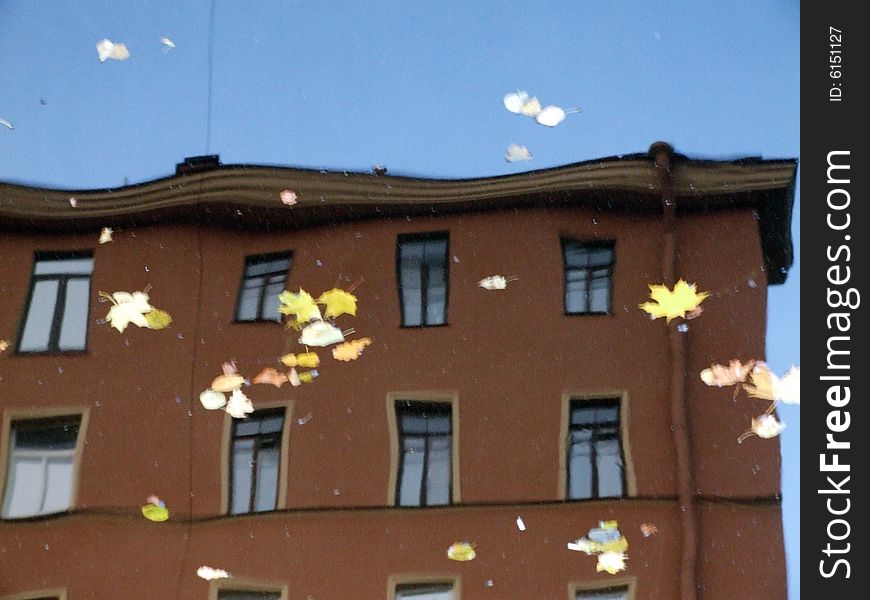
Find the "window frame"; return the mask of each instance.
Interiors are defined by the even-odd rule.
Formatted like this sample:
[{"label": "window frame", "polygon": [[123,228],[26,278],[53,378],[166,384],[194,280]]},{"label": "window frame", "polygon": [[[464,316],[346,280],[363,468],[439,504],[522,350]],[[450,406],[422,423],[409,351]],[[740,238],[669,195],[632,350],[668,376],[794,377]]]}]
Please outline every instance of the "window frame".
[{"label": "window frame", "polygon": [[[249,255],[245,256],[243,268],[238,289],[234,311],[233,324],[265,323],[281,323],[280,312],[278,320],[263,318],[263,308],[265,295],[265,283],[259,295],[257,306],[256,317],[252,319],[241,319],[239,314],[242,302],[242,294],[245,288],[245,283],[249,278],[246,273],[250,266],[284,259],[288,260],[288,267],[284,274],[284,288],[286,288],[293,262],[293,254],[291,250],[284,251]],[[273,276],[279,274],[279,272],[273,272],[255,277]]]},{"label": "window frame", "polygon": [[[387,494],[387,506],[405,509],[428,509],[455,505],[461,503],[460,468],[460,433],[459,402],[458,393],[454,391],[418,391],[416,392],[391,392],[387,394],[386,408],[388,427],[390,438],[390,473]],[[397,411],[397,405],[404,402],[449,404],[451,415],[451,478],[450,501],[445,505],[417,505],[403,506],[398,504],[398,488],[400,481],[399,471],[401,464],[400,450],[401,433]]]},{"label": "window frame", "polygon": [[30,592],[17,593],[0,597],[0,600],[67,600],[67,592],[66,588],[54,588],[52,589],[48,589]]},{"label": "window frame", "polygon": [[229,579],[223,579],[211,580],[209,583],[209,600],[220,600],[220,592],[224,591],[279,593],[279,600],[289,600],[289,588],[288,584],[234,576]]},{"label": "window frame", "polygon": [[[93,272],[93,265],[89,275],[56,273],[35,275],[37,263],[41,261],[85,259],[89,258],[94,262],[94,253],[90,250],[75,250],[71,251],[59,250],[57,251],[38,251],[34,252],[29,285],[21,320],[18,328],[15,349],[15,354],[24,356],[37,355],[74,355],[87,353],[88,335],[89,330]],[[22,350],[23,335],[32,306],[33,296],[37,282],[47,280],[58,280],[58,287],[47,347],[43,350]],[[67,283],[72,279],[87,279],[88,283],[87,304],[87,314],[85,319],[84,342],[83,348],[79,349],[61,350],[58,345],[65,307]]]},{"label": "window frame", "polygon": [[[623,390],[601,390],[577,392],[570,391],[563,393],[559,441],[559,467],[558,498],[565,501],[572,502],[597,501],[633,497],[637,495],[637,486],[630,444],[630,405],[628,393]],[[606,497],[570,498],[568,485],[570,464],[568,458],[571,421],[571,407],[574,402],[606,400],[605,399],[618,400],[620,417],[618,438],[621,446],[623,465],[622,473],[623,483],[623,496],[615,497]]]},{"label": "window frame", "polygon": [[568,584],[568,600],[577,600],[577,594],[584,592],[600,592],[615,588],[626,588],[626,600],[636,600],[636,586],[637,582],[636,577],[612,577],[605,580],[595,581],[579,582],[573,581]]},{"label": "window frame", "polygon": [[[253,414],[279,409],[284,409],[284,419],[281,431],[281,441],[279,450],[278,489],[275,510],[281,510],[286,509],[289,459],[290,429],[292,419],[294,402],[289,399],[276,402],[258,404]],[[254,514],[262,514],[271,511],[256,511],[236,513],[231,513],[232,483],[232,463],[231,456],[233,445],[234,418],[225,412],[222,438],[221,459],[221,514],[231,517],[241,517]],[[255,489],[252,481],[252,490]]]},{"label": "window frame", "polygon": [[9,471],[9,462],[11,458],[12,426],[13,422],[59,419],[79,417],[79,428],[74,449],[73,465],[72,488],[70,492],[70,505],[66,510],[57,512],[37,514],[18,517],[3,517],[0,512],[0,521],[20,521],[52,518],[69,513],[76,509],[81,471],[81,463],[90,415],[90,407],[72,407],[28,409],[10,407],[4,411],[2,425],[0,432],[0,508],[5,502]]},{"label": "window frame", "polygon": [[[560,244],[563,263],[563,296],[563,315],[568,316],[604,316],[613,314],[613,304],[614,280],[616,260],[616,241],[611,239],[603,240],[588,240],[569,237],[560,237]],[[607,307],[605,311],[593,311],[589,310],[578,312],[568,312],[568,276],[569,270],[566,251],[569,245],[581,245],[587,248],[606,248],[611,250],[611,256],[607,278],[608,282]],[[586,308],[591,308],[587,291]],[[587,274],[593,269],[586,267]],[[587,276],[587,283],[591,279]]]},{"label": "window frame", "polygon": [[387,600],[396,600],[398,589],[401,586],[436,584],[451,584],[453,587],[453,593],[456,600],[461,599],[461,575],[454,573],[404,573],[400,574],[393,574],[388,577],[387,586]]},{"label": "window frame", "polygon": [[[400,328],[415,329],[434,327],[446,327],[449,323],[450,269],[450,240],[449,231],[430,231],[432,232],[404,233],[398,235],[396,241],[396,287],[399,299]],[[421,270],[421,323],[413,325],[405,324],[405,306],[401,274],[401,249],[403,243],[407,243],[432,241],[441,239],[445,240],[445,274],[444,323],[426,324],[428,311],[427,307],[428,269]]]}]

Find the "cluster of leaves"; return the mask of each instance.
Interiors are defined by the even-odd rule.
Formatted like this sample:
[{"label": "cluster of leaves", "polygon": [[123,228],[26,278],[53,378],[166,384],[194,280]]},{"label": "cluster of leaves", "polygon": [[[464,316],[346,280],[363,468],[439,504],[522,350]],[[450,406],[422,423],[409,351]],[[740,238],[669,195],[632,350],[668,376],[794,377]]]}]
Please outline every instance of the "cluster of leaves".
[{"label": "cluster of leaves", "polygon": [[117,292],[110,294],[100,291],[99,296],[102,301],[110,301],[112,305],[105,319],[114,328],[120,332],[124,332],[127,327],[131,323],[140,327],[157,330],[166,328],[171,324],[172,318],[167,312],[150,305],[147,287],[144,291],[139,291],[131,293],[125,292]]},{"label": "cluster of leaves", "polygon": [[736,386],[733,396],[735,399],[741,389],[745,390],[748,397],[769,401],[770,404],[763,414],[752,419],[750,429],[738,437],[738,444],[752,436],[768,439],[778,436],[786,426],[772,414],[779,402],[800,405],[800,371],[798,367],[793,367],[781,378],[774,374],[764,362],[751,360],[744,364],[739,359],[732,359],[728,365],[715,364],[700,373],[700,377],[707,386],[724,387]]},{"label": "cluster of leaves", "polygon": [[614,520],[599,522],[599,527],[590,529],[586,536],[566,545],[571,550],[583,552],[589,555],[597,555],[598,559],[595,572],[605,571],[612,575],[626,569],[625,562],[628,557],[626,553],[628,546],[627,540],[618,529],[618,522]]}]

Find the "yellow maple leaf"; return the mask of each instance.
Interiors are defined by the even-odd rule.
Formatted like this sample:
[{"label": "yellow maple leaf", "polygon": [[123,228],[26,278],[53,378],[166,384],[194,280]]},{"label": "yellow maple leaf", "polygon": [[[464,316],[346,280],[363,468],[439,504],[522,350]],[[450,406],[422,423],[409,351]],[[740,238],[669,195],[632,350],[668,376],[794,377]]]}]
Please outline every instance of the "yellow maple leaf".
[{"label": "yellow maple leaf", "polygon": [[280,305],[279,312],[286,315],[293,315],[297,323],[304,323],[313,320],[318,320],[322,318],[320,311],[311,295],[307,292],[300,288],[299,293],[292,293],[288,291],[282,292],[279,296]]},{"label": "yellow maple leaf", "polygon": [[349,361],[356,360],[361,354],[366,346],[370,345],[373,341],[369,338],[361,338],[356,340],[352,340],[338,345],[339,346],[334,347],[332,352],[335,359],[341,361]]},{"label": "yellow maple leaf", "polygon": [[476,553],[472,544],[465,542],[458,542],[453,544],[448,548],[447,553],[448,558],[455,561],[471,561],[476,557]]},{"label": "yellow maple leaf", "polygon": [[165,311],[153,307],[152,310],[144,314],[144,317],[148,328],[156,330],[163,329],[167,327],[171,324],[172,320],[171,316]]},{"label": "yellow maple leaf", "polygon": [[696,309],[710,294],[706,292],[697,293],[695,284],[689,284],[681,278],[674,287],[673,292],[665,285],[650,285],[650,296],[652,300],[639,305],[641,309],[648,313],[653,319],[665,317],[668,323],[676,317],[685,317],[686,313]]},{"label": "yellow maple leaf", "polygon": [[316,300],[317,304],[322,304],[326,305],[325,318],[333,317],[337,317],[344,314],[356,315],[357,306],[356,308],[357,299],[353,294],[337,288],[334,288],[324,293]]}]

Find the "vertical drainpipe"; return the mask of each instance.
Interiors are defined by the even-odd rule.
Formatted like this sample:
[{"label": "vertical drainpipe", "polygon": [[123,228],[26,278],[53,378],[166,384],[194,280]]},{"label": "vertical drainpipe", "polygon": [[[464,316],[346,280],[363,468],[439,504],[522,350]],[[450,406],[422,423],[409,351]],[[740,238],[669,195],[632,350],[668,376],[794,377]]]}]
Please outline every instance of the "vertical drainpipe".
[{"label": "vertical drainpipe", "polygon": [[[694,501],[694,485],[691,461],[689,419],[686,396],[687,356],[685,335],[678,331],[675,323],[668,326],[670,365],[670,408],[676,457],[678,499],[682,537],[680,561],[680,600],[697,600],[697,525]],[[665,142],[655,142],[648,151],[660,176],[664,231],[663,236],[663,270],[664,284],[672,289],[676,282],[678,269],[676,208],[671,175],[671,163],[673,156],[673,148]]]}]

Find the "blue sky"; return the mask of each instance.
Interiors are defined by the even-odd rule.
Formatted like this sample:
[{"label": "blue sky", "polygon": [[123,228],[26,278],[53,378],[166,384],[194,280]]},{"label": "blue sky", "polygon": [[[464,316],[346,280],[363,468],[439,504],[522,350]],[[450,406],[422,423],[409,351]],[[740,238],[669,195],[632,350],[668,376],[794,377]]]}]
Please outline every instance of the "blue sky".
[{"label": "blue sky", "polygon": [[[646,150],[653,141],[664,140],[691,157],[727,158],[750,155],[771,158],[799,158],[799,3],[793,0],[689,2],[581,2],[515,3],[444,0],[433,2],[322,3],[255,0],[243,3],[215,0],[211,53],[209,47],[210,1],[149,0],[133,3],[69,0],[62,10],[49,1],[4,0],[0,5],[0,117],[15,125],[14,131],[0,127],[0,180],[69,188],[114,187],[169,175],[182,157],[217,152],[224,163],[269,164],[366,171],[376,164],[386,165],[391,173],[446,177],[497,175]],[[798,258],[786,284],[769,290],[768,361],[778,373],[799,362],[799,197],[792,227]],[[783,488],[791,599],[799,599],[799,408],[782,407]],[[584,109],[551,130],[503,110],[502,96],[518,88],[529,91],[544,103]],[[132,56],[128,61],[98,63],[95,43],[104,37],[126,44]],[[505,163],[504,150],[511,142],[527,146],[535,158],[527,163]],[[170,37],[177,47],[165,53],[158,39]]]}]

